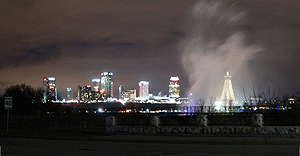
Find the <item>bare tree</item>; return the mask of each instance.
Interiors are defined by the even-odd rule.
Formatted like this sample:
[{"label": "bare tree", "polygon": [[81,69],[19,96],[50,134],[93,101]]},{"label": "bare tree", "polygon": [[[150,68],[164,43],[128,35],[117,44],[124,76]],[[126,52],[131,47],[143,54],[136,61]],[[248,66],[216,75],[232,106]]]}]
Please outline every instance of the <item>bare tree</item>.
[{"label": "bare tree", "polygon": [[210,109],[212,106],[213,110],[214,110],[216,99],[213,97],[211,97],[209,101],[209,113],[211,111]]},{"label": "bare tree", "polygon": [[199,108],[198,111],[199,113],[203,113],[204,111],[205,100],[204,99],[202,100],[203,99],[199,99],[195,101],[195,103],[198,107]]},{"label": "bare tree", "polygon": [[28,85],[24,84],[16,84],[18,85],[13,85],[6,88],[5,91],[4,96],[8,96],[13,97],[13,109],[11,112],[11,113],[16,114],[35,114],[37,109],[39,109],[41,103],[42,97],[42,90],[41,88],[35,89],[32,87]]}]

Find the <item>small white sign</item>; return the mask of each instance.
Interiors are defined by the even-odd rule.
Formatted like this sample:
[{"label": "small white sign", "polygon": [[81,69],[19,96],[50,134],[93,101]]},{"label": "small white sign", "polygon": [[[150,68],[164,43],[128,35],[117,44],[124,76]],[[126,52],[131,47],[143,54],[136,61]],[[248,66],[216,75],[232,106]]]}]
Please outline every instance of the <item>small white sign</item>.
[{"label": "small white sign", "polygon": [[13,105],[13,98],[11,97],[5,97],[4,106],[5,110],[11,110]]}]

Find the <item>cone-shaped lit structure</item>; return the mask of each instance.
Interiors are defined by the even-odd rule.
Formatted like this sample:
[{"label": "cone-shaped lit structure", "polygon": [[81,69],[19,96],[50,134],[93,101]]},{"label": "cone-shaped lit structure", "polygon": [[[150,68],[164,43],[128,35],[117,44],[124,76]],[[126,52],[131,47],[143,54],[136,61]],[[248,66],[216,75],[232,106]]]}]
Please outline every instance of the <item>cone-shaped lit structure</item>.
[{"label": "cone-shaped lit structure", "polygon": [[224,76],[225,80],[223,89],[221,97],[221,103],[222,101],[225,105],[226,107],[226,105],[229,106],[230,104],[234,104],[235,102],[235,98],[232,86],[231,79],[231,75],[230,77],[229,73],[228,71],[226,76]]}]

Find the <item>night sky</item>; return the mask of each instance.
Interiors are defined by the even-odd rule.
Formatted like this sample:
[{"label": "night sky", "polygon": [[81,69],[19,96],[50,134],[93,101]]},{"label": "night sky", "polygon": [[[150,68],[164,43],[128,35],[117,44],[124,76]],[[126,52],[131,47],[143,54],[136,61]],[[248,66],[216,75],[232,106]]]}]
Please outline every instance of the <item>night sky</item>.
[{"label": "night sky", "polygon": [[77,91],[77,86],[91,84],[92,78],[100,78],[100,73],[105,71],[114,72],[114,97],[118,96],[118,88],[121,84],[127,89],[138,89],[138,81],[145,80],[150,82],[150,92],[157,95],[161,90],[163,94],[168,94],[169,77],[179,75],[182,97],[192,91],[197,98],[220,97],[226,71],[230,71],[234,91],[238,99],[244,98],[242,91],[244,87],[247,95],[253,94],[253,86],[257,91],[266,92],[269,85],[272,94],[292,93],[300,89],[300,41],[300,4],[298,0],[254,0],[216,1],[176,0],[103,0],[99,1],[67,0],[61,1],[53,0],[49,1],[27,0],[1,0],[0,5],[0,74],[0,94],[3,94],[6,87],[17,84],[24,83],[35,88],[42,87],[42,81],[44,76],[54,76],[57,81],[58,92],[66,99],[66,88],[71,87],[74,92],[74,98]]}]

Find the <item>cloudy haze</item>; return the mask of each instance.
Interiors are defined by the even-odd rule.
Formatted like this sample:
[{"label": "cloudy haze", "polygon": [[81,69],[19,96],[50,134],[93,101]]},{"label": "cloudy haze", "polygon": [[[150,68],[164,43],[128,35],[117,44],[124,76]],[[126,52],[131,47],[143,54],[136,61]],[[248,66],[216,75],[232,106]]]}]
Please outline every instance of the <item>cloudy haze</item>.
[{"label": "cloudy haze", "polygon": [[59,93],[65,98],[67,87],[72,87],[76,93],[76,86],[91,84],[92,78],[99,78],[101,72],[109,71],[114,73],[114,95],[118,94],[117,87],[122,84],[127,89],[138,89],[138,81],[143,80],[150,81],[150,92],[157,94],[160,90],[164,94],[168,94],[168,85],[170,76],[180,76],[182,95],[192,92],[198,93],[200,97],[217,96],[222,92],[223,77],[228,69],[232,76],[233,88],[238,98],[242,98],[240,93],[243,87],[249,95],[254,85],[264,91],[269,86],[274,90],[284,93],[292,93],[300,88],[299,80],[300,18],[300,4],[295,0],[284,1],[262,0],[215,1],[177,0],[127,0],[123,1],[115,0],[91,1],[37,1],[33,0],[23,1],[13,0],[7,1],[0,1],[0,43],[1,47],[0,56],[0,93],[2,94],[5,88],[11,85],[23,83],[36,87],[41,87],[43,76],[56,76]]}]

